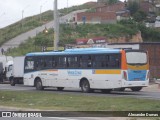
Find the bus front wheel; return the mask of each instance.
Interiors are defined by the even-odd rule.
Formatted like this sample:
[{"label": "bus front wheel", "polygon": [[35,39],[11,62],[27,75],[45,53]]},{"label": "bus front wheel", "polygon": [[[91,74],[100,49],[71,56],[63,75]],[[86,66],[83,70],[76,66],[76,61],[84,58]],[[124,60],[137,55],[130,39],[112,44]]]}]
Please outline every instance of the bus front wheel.
[{"label": "bus front wheel", "polygon": [[87,80],[83,80],[81,83],[81,88],[82,92],[87,93],[91,92],[90,85],[88,81]]},{"label": "bus front wheel", "polygon": [[35,87],[36,85],[36,90],[43,90],[44,88],[42,85],[42,83],[40,79],[38,79],[37,81],[36,79]]},{"label": "bus front wheel", "polygon": [[141,87],[134,87],[130,88],[132,91],[139,91],[143,88]]}]

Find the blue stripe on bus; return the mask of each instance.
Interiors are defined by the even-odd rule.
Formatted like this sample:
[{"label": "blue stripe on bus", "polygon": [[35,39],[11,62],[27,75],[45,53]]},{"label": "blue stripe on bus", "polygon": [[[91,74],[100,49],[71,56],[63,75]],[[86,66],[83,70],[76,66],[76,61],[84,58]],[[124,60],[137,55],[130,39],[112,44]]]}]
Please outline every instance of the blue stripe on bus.
[{"label": "blue stripe on bus", "polygon": [[25,55],[28,56],[32,56],[47,55],[45,56],[50,55],[67,55],[82,54],[93,54],[102,53],[100,54],[107,53],[119,53],[122,51],[118,49],[114,49],[102,48],[87,48],[85,49],[70,49],[60,52],[53,52],[55,51],[47,52],[39,52],[29,53]]}]

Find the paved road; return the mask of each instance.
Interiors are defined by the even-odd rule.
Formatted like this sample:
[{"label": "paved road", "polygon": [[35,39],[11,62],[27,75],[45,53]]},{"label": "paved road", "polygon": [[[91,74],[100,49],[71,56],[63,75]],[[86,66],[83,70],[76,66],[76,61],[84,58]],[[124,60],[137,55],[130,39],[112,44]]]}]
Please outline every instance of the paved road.
[{"label": "paved road", "polygon": [[[99,91],[95,91],[95,93],[82,93],[80,89],[64,89],[64,91],[57,91],[56,88],[49,88],[44,90],[46,92],[54,93],[65,94],[73,94],[84,96],[89,96],[87,95],[93,96],[97,96],[101,97],[102,96],[119,97],[128,97],[132,98],[149,99],[153,99],[160,100],[160,92],[158,91],[149,91],[145,89],[139,92],[133,92],[129,90],[127,90],[124,92],[113,91],[109,94],[104,94]],[[127,118],[114,117],[88,117],[87,118],[81,117],[83,118],[78,117],[72,118],[74,117],[55,117],[51,118],[24,118],[22,119],[25,120],[51,120],[49,119],[58,120],[128,120],[128,116]],[[29,91],[36,92],[35,87],[30,87],[22,85],[11,86],[8,84],[0,84],[0,91],[6,90],[9,91]],[[6,108],[2,106],[0,106],[0,111],[21,111],[23,110],[12,108]],[[22,118],[0,118],[0,120],[21,120]],[[34,111],[32,110],[27,110],[27,109],[24,111]]]},{"label": "paved road", "polygon": [[[135,98],[150,99],[160,100],[160,92],[158,91],[149,91],[141,89],[143,90],[139,92],[133,92],[130,90],[129,89],[124,92],[114,91],[113,91],[109,94],[104,94],[99,91],[98,90],[93,93],[82,93],[80,89],[67,88],[63,90],[65,91],[57,91],[56,88],[46,88],[44,91],[48,92],[66,94],[70,94],[83,95],[98,96],[104,96],[119,97],[128,97]],[[0,90],[18,91],[35,91],[36,93],[35,87],[30,87],[22,85],[11,86],[8,84],[0,84]]]},{"label": "paved road", "polygon": [[[16,37],[11,39],[7,42],[3,44],[0,48],[1,49],[2,47],[5,51],[9,48],[11,48],[18,47],[19,45],[27,40],[28,40],[29,37],[32,37],[30,38],[37,36],[35,35],[41,32],[45,29],[45,26],[48,30],[50,28],[54,28],[54,21],[52,21],[50,22],[45,24],[41,26],[27,32],[17,36]],[[73,18],[73,15],[77,13],[86,11],[86,9],[82,10],[78,10],[70,13],[66,15],[59,18],[60,23],[62,23],[66,22],[67,18],[69,20]]]}]

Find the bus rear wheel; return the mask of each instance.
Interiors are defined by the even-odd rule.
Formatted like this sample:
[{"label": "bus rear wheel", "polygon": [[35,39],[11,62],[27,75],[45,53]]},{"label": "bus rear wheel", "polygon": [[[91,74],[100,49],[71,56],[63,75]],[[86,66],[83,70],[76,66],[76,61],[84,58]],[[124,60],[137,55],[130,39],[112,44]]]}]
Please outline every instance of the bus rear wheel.
[{"label": "bus rear wheel", "polygon": [[81,83],[81,88],[82,92],[87,93],[91,92],[90,85],[88,81],[87,80],[83,80]]},{"label": "bus rear wheel", "polygon": [[44,90],[44,86],[43,88],[42,83],[40,79],[38,79],[37,81],[36,79],[35,87],[36,85],[36,90]]},{"label": "bus rear wheel", "polygon": [[130,88],[132,91],[139,91],[143,88],[141,87],[134,87]]}]

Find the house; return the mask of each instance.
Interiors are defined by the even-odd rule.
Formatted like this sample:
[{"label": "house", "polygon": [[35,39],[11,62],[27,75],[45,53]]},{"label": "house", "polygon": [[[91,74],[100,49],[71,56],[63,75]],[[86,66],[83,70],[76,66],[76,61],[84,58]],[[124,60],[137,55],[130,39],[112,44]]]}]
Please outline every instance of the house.
[{"label": "house", "polygon": [[116,13],[114,12],[83,12],[75,14],[74,19],[77,24],[87,23],[91,23],[95,24],[100,23],[98,24],[105,23],[116,23]]},{"label": "house", "polygon": [[110,11],[114,12],[112,11],[117,12],[123,10],[124,10],[125,6],[125,3],[123,2],[118,2],[114,4],[111,4],[110,6],[110,4],[99,6],[95,8],[96,10],[96,12],[106,12]]},{"label": "house", "polygon": [[159,9],[160,1],[158,0],[128,0],[128,3],[133,2],[137,2],[139,6],[140,10],[148,14],[149,13],[154,13],[155,12],[156,13],[160,11],[156,11]]},{"label": "house", "polygon": [[100,4],[98,3],[96,7],[91,8],[91,10],[94,10],[92,11],[88,11],[75,14],[73,18],[73,21],[78,24],[87,23],[97,24],[97,23],[101,24],[102,23],[115,23],[117,22],[117,18],[118,20],[122,18],[118,18],[121,17],[125,18],[128,17],[129,17],[130,12],[125,9],[125,4],[126,3],[118,1],[120,2],[118,2],[114,4],[104,4],[100,2]]}]

